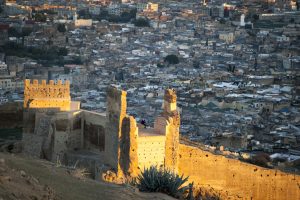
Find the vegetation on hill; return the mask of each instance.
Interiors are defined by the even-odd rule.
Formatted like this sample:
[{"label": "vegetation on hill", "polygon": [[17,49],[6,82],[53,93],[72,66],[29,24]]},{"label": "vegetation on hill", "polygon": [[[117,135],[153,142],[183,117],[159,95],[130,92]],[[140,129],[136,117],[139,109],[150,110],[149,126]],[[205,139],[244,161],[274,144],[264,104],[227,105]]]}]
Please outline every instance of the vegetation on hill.
[{"label": "vegetation on hill", "polygon": [[30,46],[28,47],[18,43],[14,42],[9,42],[2,46],[0,48],[0,52],[4,53],[8,56],[27,57],[36,60],[41,64],[42,64],[46,66],[57,65],[63,66],[65,64],[83,64],[83,63],[79,57],[75,57],[69,60],[64,60],[64,56],[68,55],[68,51],[69,50],[64,47],[51,46],[46,48],[42,48]]},{"label": "vegetation on hill", "polygon": [[119,185],[108,184],[100,180],[96,181],[86,178],[77,176],[78,174],[76,170],[56,165],[48,161],[29,158],[23,155],[0,153],[0,199],[20,199],[24,200],[35,199],[45,199],[66,200],[70,199],[75,200],[93,200],[97,199],[114,200],[146,200],[159,199],[172,200],[167,196],[159,193],[153,194],[142,193],[132,188]]},{"label": "vegetation on hill", "polygon": [[179,63],[179,59],[176,55],[172,54],[167,56],[164,58],[164,61],[168,63],[169,64],[178,64]]},{"label": "vegetation on hill", "polygon": [[134,25],[138,27],[150,27],[150,23],[148,19],[144,18],[139,18],[134,21]]},{"label": "vegetation on hill", "polygon": [[47,16],[42,13],[35,13],[33,17],[35,20],[35,21],[40,22],[46,22],[47,18]]},{"label": "vegetation on hill", "polygon": [[58,24],[57,29],[59,32],[64,33],[66,32],[66,29],[65,24]]},{"label": "vegetation on hill", "polygon": [[140,191],[149,192],[160,192],[165,193],[176,198],[181,198],[188,192],[189,186],[182,186],[188,181],[188,177],[184,178],[182,174],[182,176],[180,176],[171,172],[167,170],[160,170],[153,166],[149,168],[144,170],[138,177],[138,181],[137,185]]}]

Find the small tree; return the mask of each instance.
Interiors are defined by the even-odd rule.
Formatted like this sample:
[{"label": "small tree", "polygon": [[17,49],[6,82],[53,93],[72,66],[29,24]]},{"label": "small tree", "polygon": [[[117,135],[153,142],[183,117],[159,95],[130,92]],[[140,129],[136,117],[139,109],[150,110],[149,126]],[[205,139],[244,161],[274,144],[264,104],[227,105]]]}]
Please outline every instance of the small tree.
[{"label": "small tree", "polygon": [[200,68],[200,62],[198,60],[194,60],[193,63],[193,67],[197,69]]},{"label": "small tree", "polygon": [[139,18],[134,21],[134,25],[138,27],[150,27],[150,24],[148,19],[143,18]]},{"label": "small tree", "polygon": [[102,10],[99,15],[99,19],[101,20],[104,19],[108,19],[109,15],[108,11],[106,10]]},{"label": "small tree", "polygon": [[21,37],[21,33],[19,31],[18,32],[16,28],[12,27],[11,26],[8,30],[8,33],[9,37]]},{"label": "small tree", "polygon": [[221,18],[219,22],[222,24],[225,24],[226,22],[227,21],[223,18]]},{"label": "small tree", "polygon": [[63,48],[59,48],[58,53],[58,55],[63,56],[67,56],[68,54],[68,50],[66,48],[62,47]]},{"label": "small tree", "polygon": [[25,38],[25,37],[30,35],[32,33],[32,29],[30,28],[23,28],[22,31],[21,35],[22,39],[22,43],[24,46]]},{"label": "small tree", "polygon": [[258,20],[259,20],[259,15],[257,14],[253,14],[253,16],[252,17],[254,22]]},{"label": "small tree", "polygon": [[64,33],[66,32],[66,28],[64,24],[58,24],[57,29],[59,32]]},{"label": "small tree", "polygon": [[164,65],[160,63],[157,63],[157,67],[160,68],[164,68]]},{"label": "small tree", "polygon": [[46,22],[47,18],[44,14],[40,13],[36,13],[34,17],[35,19],[35,21],[42,22]]},{"label": "small tree", "polygon": [[164,61],[168,63],[169,64],[178,64],[179,63],[179,59],[176,55],[172,54],[173,55],[169,55],[165,57]]}]

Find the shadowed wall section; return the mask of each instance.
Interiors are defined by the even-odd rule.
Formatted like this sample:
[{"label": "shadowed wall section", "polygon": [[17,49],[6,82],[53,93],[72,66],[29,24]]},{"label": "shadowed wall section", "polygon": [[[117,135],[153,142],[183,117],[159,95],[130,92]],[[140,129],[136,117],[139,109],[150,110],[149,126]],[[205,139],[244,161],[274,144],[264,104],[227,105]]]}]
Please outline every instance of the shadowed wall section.
[{"label": "shadowed wall section", "polygon": [[139,172],[138,165],[138,153],[137,155],[138,149],[138,141],[137,143],[138,135],[138,127],[137,127],[135,119],[131,116],[127,116],[123,119],[122,126],[122,133],[120,147],[121,151],[120,158],[120,166],[122,170],[124,175],[127,176],[135,177],[137,176]]}]

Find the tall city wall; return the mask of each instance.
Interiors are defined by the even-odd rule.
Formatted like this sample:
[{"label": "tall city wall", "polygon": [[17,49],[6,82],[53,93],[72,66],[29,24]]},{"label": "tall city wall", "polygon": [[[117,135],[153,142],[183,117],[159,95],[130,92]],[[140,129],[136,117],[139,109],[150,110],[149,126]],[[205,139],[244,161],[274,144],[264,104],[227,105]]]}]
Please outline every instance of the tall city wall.
[{"label": "tall city wall", "polygon": [[195,186],[198,187],[207,189],[212,188],[215,190],[220,192],[221,196],[226,199],[243,199],[266,200],[281,200],[285,199],[292,200],[300,199],[300,176],[289,174],[276,170],[263,168],[258,166],[242,162],[235,159],[230,159],[220,155],[216,155],[198,148],[183,144],[179,144],[179,158],[178,169],[179,173],[189,177],[189,181],[193,181]]}]

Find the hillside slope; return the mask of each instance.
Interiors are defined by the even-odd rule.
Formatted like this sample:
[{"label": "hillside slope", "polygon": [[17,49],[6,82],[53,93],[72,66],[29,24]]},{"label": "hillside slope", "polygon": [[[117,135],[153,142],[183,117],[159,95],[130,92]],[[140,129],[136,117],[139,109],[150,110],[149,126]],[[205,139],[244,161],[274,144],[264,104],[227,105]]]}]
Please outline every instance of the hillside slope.
[{"label": "hillside slope", "polygon": [[0,153],[0,199],[10,200],[11,199],[20,199],[24,200],[31,199],[79,200],[94,200],[98,199],[103,200],[137,200],[141,199],[145,200],[149,199],[153,200],[157,199],[172,200],[173,198],[160,193],[140,193],[135,188],[128,186],[121,186],[99,181],[95,181],[88,179],[80,179],[70,175],[70,171],[64,168],[58,167],[49,162],[42,160],[38,160],[18,155],[15,155]]}]

